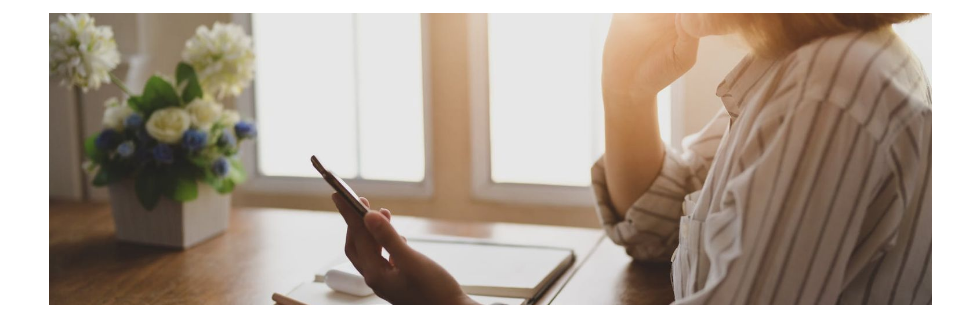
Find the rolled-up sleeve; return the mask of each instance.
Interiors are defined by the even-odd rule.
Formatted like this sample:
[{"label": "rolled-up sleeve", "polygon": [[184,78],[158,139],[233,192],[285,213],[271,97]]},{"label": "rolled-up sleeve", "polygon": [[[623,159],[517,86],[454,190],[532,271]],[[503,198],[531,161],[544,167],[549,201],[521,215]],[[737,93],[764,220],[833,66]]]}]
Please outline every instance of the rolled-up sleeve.
[{"label": "rolled-up sleeve", "polygon": [[645,193],[639,198],[622,214],[613,210],[606,182],[604,156],[599,158],[592,167],[592,185],[597,205],[597,213],[607,235],[615,243],[624,247],[629,255],[640,260],[668,261],[673,250],[677,245],[677,236],[679,220],[683,213],[683,204],[685,196],[701,189],[716,152],[729,123],[729,114],[722,108],[700,132],[687,137],[683,140],[681,150],[668,149],[660,172]]}]

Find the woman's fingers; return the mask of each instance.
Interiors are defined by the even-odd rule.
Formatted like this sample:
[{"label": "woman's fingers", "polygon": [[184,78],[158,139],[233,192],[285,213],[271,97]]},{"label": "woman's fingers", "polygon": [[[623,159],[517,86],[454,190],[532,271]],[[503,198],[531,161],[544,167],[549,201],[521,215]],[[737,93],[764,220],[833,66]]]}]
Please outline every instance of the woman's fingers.
[{"label": "woman's fingers", "polygon": [[[352,263],[364,277],[366,282],[373,275],[386,272],[391,266],[389,262],[381,254],[382,246],[377,243],[368,231],[364,227],[362,223],[359,227],[349,227],[350,232],[352,232],[352,239],[347,240],[354,242],[354,258],[351,258]],[[372,211],[373,215],[378,213]]]},{"label": "woman's fingers", "polygon": [[[387,230],[404,248],[394,243],[389,244],[392,248],[387,249],[392,256],[404,254],[408,251],[404,238],[396,233],[390,224],[391,211],[383,208],[379,211],[370,211],[367,216],[363,218],[338,194],[334,192],[332,199],[348,225],[347,240],[345,247],[345,252],[348,258],[363,277],[366,283],[372,288],[376,288],[385,283],[385,278],[389,275],[393,265],[381,255],[382,244],[377,239],[366,227],[365,222],[368,216],[372,219],[381,219],[388,226]],[[360,196],[359,201],[370,209],[370,201],[366,198]],[[388,237],[383,238],[388,241]]]},{"label": "woman's fingers", "polygon": [[387,250],[393,256],[401,256],[412,253],[415,251],[410,248],[402,236],[400,236],[390,223],[390,221],[380,213],[376,212],[370,212],[365,217],[365,224],[374,240]]},{"label": "woman's fingers", "polygon": [[361,221],[361,219],[357,213],[347,203],[338,193],[334,193],[331,197],[340,214],[341,214],[348,226],[354,225]]},{"label": "woman's fingers", "polygon": [[674,46],[674,58],[679,65],[679,70],[687,70],[691,68],[696,61],[699,42],[699,38],[686,32],[681,25],[681,15],[677,14],[675,17],[675,30],[677,34],[677,40]]},{"label": "woman's fingers", "polygon": [[357,258],[356,241],[354,240],[354,236],[350,227],[348,227],[346,236],[345,249],[345,255],[352,261]]},{"label": "woman's fingers", "polygon": [[[345,253],[352,263],[363,275],[372,272],[382,272],[389,264],[381,255],[381,246],[375,242],[373,238],[365,228],[363,220],[356,211],[348,205],[340,195],[336,193],[332,195],[333,201],[344,218],[348,226],[347,237],[345,248]],[[367,206],[369,206],[367,199],[362,197],[360,201]]]}]

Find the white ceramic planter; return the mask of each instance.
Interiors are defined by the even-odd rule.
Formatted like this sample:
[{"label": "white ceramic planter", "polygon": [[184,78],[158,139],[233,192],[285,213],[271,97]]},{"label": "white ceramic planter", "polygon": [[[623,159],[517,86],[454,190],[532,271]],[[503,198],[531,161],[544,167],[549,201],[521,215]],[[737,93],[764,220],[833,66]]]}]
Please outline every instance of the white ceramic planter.
[{"label": "white ceramic planter", "polygon": [[182,203],[163,197],[152,211],[145,210],[140,204],[135,191],[134,180],[130,179],[109,185],[110,199],[117,237],[121,241],[180,248],[188,248],[224,232],[228,226],[231,196],[218,194],[211,186],[198,183],[198,198],[193,201]]}]

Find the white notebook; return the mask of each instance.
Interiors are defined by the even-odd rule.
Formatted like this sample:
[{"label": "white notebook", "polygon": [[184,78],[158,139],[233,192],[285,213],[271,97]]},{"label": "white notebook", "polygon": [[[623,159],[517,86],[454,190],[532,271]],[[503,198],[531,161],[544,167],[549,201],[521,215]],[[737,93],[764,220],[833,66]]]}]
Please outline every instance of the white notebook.
[{"label": "white notebook", "polygon": [[[561,248],[510,245],[493,243],[453,240],[409,239],[411,247],[427,256],[445,268],[460,284],[465,292],[471,295],[518,298],[525,299],[532,303],[542,294],[544,290],[574,263],[574,254],[571,249]],[[345,258],[342,264],[332,267],[339,269],[353,269]],[[317,275],[317,281],[321,281],[328,268]]]},{"label": "white notebook", "polygon": [[[286,295],[290,298],[309,305],[386,305],[390,303],[373,294],[362,297],[347,294],[331,290],[326,284],[319,282],[309,282],[301,284]],[[491,297],[486,296],[470,295],[470,298],[482,304],[494,304],[517,305],[523,304],[526,300],[521,298]]]}]

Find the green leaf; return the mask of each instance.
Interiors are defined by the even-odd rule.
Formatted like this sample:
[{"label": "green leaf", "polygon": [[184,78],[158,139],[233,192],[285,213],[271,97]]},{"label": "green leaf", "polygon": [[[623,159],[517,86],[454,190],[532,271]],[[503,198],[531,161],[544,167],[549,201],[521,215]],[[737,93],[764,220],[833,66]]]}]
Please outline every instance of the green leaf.
[{"label": "green leaf", "polygon": [[192,66],[191,66],[185,62],[179,62],[177,66],[175,74],[176,76],[176,81],[178,85],[191,78],[196,77],[196,73]]},{"label": "green leaf", "polygon": [[147,82],[140,100],[141,111],[148,115],[157,110],[162,108],[180,105],[180,101],[175,89],[169,82],[158,76],[152,76]]},{"label": "green leaf", "polygon": [[215,190],[221,194],[226,194],[230,193],[234,190],[235,184],[234,182],[227,178],[222,180],[220,186]]},{"label": "green leaf", "polygon": [[145,210],[152,210],[157,204],[162,193],[159,185],[158,184],[156,172],[151,169],[147,169],[140,172],[137,176],[135,186],[138,199]]},{"label": "green leaf", "polygon": [[136,111],[140,111],[145,109],[142,106],[141,97],[139,96],[132,96],[127,99],[127,103],[129,107]]},{"label": "green leaf", "polygon": [[203,181],[208,184],[214,186],[218,184],[218,180],[220,180],[223,178],[215,176],[210,170],[204,170],[204,176]]},{"label": "green leaf", "polygon": [[226,194],[232,192],[236,184],[228,178],[223,178],[212,176],[208,182],[215,190],[221,194]]},{"label": "green leaf", "polygon": [[232,181],[236,185],[241,183],[245,181],[247,175],[243,165],[239,159],[230,159],[230,164],[229,171],[226,178]]},{"label": "green leaf", "polygon": [[108,170],[104,167],[100,167],[95,176],[92,182],[93,186],[101,187],[107,185],[109,182],[109,177]]},{"label": "green leaf", "polygon": [[178,177],[184,179],[194,180],[199,176],[200,169],[192,162],[188,159],[181,159],[181,161],[177,162],[174,167],[176,169]]},{"label": "green leaf", "polygon": [[191,201],[197,198],[198,194],[197,183],[193,179],[179,178],[176,181],[176,186],[172,198],[177,201],[184,202]]},{"label": "green leaf", "polygon": [[195,71],[189,64],[182,62],[177,65],[176,75],[178,87],[184,86],[181,95],[184,103],[188,103],[203,96],[203,91],[201,87]]},{"label": "green leaf", "polygon": [[211,160],[206,156],[203,153],[191,156],[187,159],[196,166],[202,169],[207,172],[210,172]]},{"label": "green leaf", "polygon": [[177,186],[177,182],[178,178],[171,168],[167,168],[157,172],[157,184],[160,189],[162,194],[168,197],[168,198],[175,199],[175,191]]},{"label": "green leaf", "polygon": [[99,132],[89,137],[84,141],[84,148],[86,156],[93,162],[100,163],[104,161],[106,156],[105,153],[98,149],[95,144],[95,141],[99,135]]},{"label": "green leaf", "polygon": [[230,145],[225,147],[221,150],[223,155],[227,157],[231,157],[237,154],[238,154],[239,148],[235,145]]},{"label": "green leaf", "polygon": [[106,173],[106,184],[111,184],[127,178],[131,173],[133,168],[131,164],[128,164],[123,161],[111,161],[102,166]]}]

